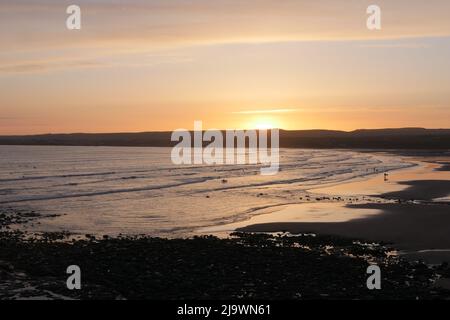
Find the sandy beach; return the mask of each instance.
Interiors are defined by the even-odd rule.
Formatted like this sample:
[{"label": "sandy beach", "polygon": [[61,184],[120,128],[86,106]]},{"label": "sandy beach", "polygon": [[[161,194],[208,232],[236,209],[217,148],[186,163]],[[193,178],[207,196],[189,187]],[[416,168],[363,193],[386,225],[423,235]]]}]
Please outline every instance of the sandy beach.
[{"label": "sandy beach", "polygon": [[[383,172],[369,179],[322,188],[310,191],[324,196],[327,203],[318,208],[316,204],[302,204],[289,206],[255,218],[235,226],[237,230],[248,232],[289,232],[295,234],[307,232],[357,238],[390,243],[404,256],[411,259],[422,259],[429,263],[439,263],[450,260],[450,204],[448,200],[450,193],[450,175],[448,163],[441,159],[421,158],[416,167],[389,173],[385,178]],[[342,214],[344,207],[348,215]]]},{"label": "sandy beach", "polygon": [[[0,299],[260,299],[444,299],[448,297],[449,266],[442,262],[450,260],[449,211],[448,195],[450,176],[445,163],[423,158],[407,160],[416,163],[416,167],[388,172],[386,178],[383,171],[342,182],[290,193],[296,200],[256,211],[249,220],[203,228],[197,237],[172,239],[143,236],[120,235],[116,237],[60,232],[31,233],[19,230],[14,226],[34,224],[49,218],[33,211],[2,210],[0,217]],[[83,291],[67,291],[65,268],[75,262],[83,268]],[[383,266],[383,291],[368,291],[366,285],[366,269],[373,263]],[[285,234],[266,234],[281,231]],[[235,229],[245,233],[232,233]]]}]

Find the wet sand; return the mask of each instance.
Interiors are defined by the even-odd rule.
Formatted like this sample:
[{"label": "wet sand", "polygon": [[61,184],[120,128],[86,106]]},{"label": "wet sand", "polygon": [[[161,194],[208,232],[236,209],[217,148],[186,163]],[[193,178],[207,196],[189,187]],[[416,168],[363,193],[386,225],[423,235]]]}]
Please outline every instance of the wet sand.
[{"label": "wet sand", "polygon": [[[388,173],[386,180],[385,180],[383,172],[369,179],[363,179],[341,184],[334,185],[308,190],[311,192],[319,194],[347,196],[362,196],[362,195],[379,197],[380,195],[399,191],[406,191],[411,192],[412,188],[408,188],[408,184],[412,181],[425,181],[429,180],[436,181],[450,181],[450,170],[444,170],[445,166],[436,162],[432,163],[414,160],[408,162],[411,162],[417,165],[411,168],[402,169]],[[403,195],[407,197],[408,193]],[[440,186],[436,186],[440,189]]]},{"label": "wet sand", "polygon": [[[336,194],[347,195],[351,194],[375,196],[379,199],[360,203],[335,204],[337,213],[341,211],[343,205],[350,215],[347,221],[341,221],[328,217],[320,221],[314,220],[297,222],[291,219],[280,216],[278,222],[273,222],[277,213],[272,213],[264,219],[268,223],[247,223],[247,226],[238,228],[239,231],[252,232],[277,232],[284,231],[296,234],[304,232],[309,232],[357,238],[391,243],[408,258],[415,259],[423,259],[430,263],[439,263],[445,261],[450,261],[450,202],[445,201],[450,194],[450,180],[448,171],[441,171],[449,167],[434,163],[430,164],[421,163],[421,167],[408,170],[403,170],[389,175],[392,181],[383,183],[383,175],[364,181],[353,182],[339,186],[333,186],[313,191],[328,194]],[[370,214],[361,214],[356,218],[352,212],[364,212],[360,210],[369,210]],[[376,195],[374,191],[383,188],[389,192]],[[298,205],[291,210],[297,210],[298,214],[302,214],[302,205]]]}]

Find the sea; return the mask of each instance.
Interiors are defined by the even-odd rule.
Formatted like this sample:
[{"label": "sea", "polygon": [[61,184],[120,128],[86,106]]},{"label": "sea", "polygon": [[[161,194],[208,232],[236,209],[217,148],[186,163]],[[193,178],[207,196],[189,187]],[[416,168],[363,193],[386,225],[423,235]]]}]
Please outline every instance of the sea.
[{"label": "sea", "polygon": [[280,170],[276,175],[268,176],[261,175],[261,165],[176,165],[171,162],[171,148],[123,147],[28,146],[0,146],[0,208],[38,212],[43,218],[27,227],[34,231],[66,231],[77,234],[114,235],[147,235],[165,237],[187,237],[203,229],[247,220],[265,209],[287,204],[301,203],[312,189],[325,185],[337,184],[355,179],[362,179],[381,172],[409,167],[411,164],[397,156],[387,154],[362,151],[295,149],[280,149]]}]

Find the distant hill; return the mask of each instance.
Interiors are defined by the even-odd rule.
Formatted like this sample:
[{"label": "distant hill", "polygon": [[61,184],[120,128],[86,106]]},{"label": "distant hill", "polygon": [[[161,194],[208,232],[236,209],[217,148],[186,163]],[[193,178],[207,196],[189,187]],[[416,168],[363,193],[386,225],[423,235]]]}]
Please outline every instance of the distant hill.
[{"label": "distant hill", "polygon": [[[316,130],[280,131],[280,146],[287,148],[326,148],[391,149],[450,149],[450,129],[400,128],[402,129],[362,129],[349,132],[326,130]],[[127,146],[150,147],[168,147],[177,144],[171,141],[171,132],[143,132],[141,133],[112,133],[86,134],[82,133],[68,134],[53,134],[18,136],[0,136],[0,145],[48,145],[71,146]]]},{"label": "distant hill", "polygon": [[413,128],[401,128],[399,129],[362,129],[349,132],[341,131],[316,130],[298,131],[285,131],[280,134],[280,145],[284,147],[297,148],[355,148],[362,149],[366,148],[375,149],[450,149],[450,129],[435,129]]}]

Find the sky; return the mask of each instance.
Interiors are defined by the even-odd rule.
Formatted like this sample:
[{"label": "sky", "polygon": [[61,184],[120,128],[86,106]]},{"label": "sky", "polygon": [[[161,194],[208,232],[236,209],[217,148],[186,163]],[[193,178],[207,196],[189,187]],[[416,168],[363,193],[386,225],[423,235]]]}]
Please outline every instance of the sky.
[{"label": "sky", "polygon": [[[181,128],[192,129],[195,121],[203,121],[204,129],[227,129],[277,127],[285,129],[325,129],[352,130],[363,128],[421,127],[450,129],[450,1],[446,0],[148,0],[39,0],[0,0],[0,135],[51,133],[170,131]],[[73,3],[81,7],[81,30],[67,30],[66,25],[66,8]],[[366,25],[368,6],[373,4],[381,8],[381,30],[369,30]]]}]

